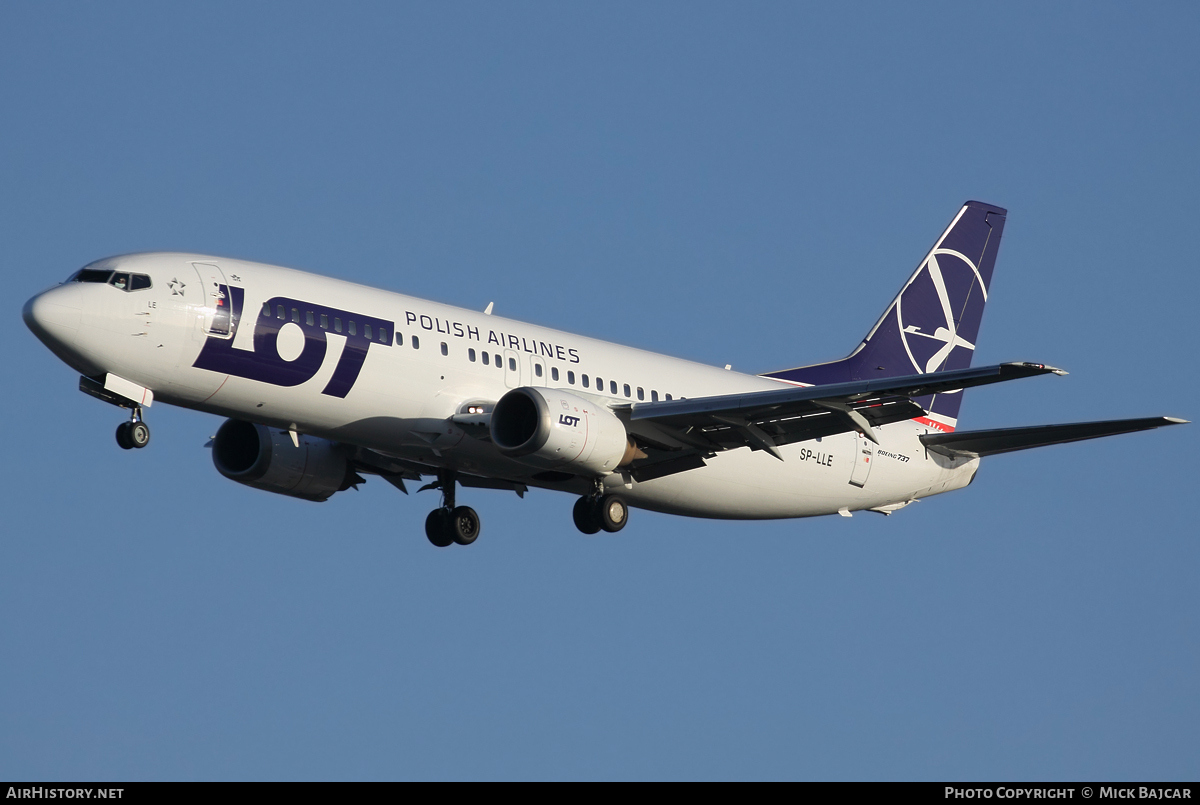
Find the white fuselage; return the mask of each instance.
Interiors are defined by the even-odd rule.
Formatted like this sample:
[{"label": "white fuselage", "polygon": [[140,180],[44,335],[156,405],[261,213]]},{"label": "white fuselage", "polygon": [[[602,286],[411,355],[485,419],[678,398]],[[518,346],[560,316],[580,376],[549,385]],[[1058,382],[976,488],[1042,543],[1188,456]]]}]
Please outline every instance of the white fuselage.
[{"label": "white fuselage", "polygon": [[[617,403],[701,397],[780,388],[780,381],[726,370],[286,268],[191,254],[155,253],[111,258],[103,267],[149,276],[152,287],[127,292],[106,284],[65,283],[35,299],[57,355],[85,375],[112,374],[152,391],[154,400],[351,444],[429,465],[556,489],[564,486],[535,480],[537,469],[501,455],[492,442],[469,435],[449,419],[470,401],[494,402],[518,386],[557,386],[582,396]],[[925,450],[917,436],[946,425],[922,419],[878,427],[878,447],[853,432],[781,447],[783,462],[765,452],[743,448],[715,454],[704,467],[640,483],[617,471],[603,479],[607,489],[618,490],[636,507],[691,516],[738,519],[787,518],[896,507],[915,499],[963,487],[973,478],[979,460],[951,459]],[[242,296],[240,318],[221,360],[243,362],[252,368],[240,373],[196,367],[205,344],[222,339],[231,298],[218,298],[218,284]],[[254,368],[259,319],[271,319],[278,335],[256,349],[273,351],[266,369]],[[366,353],[356,377],[347,371],[350,321]],[[279,386],[277,378],[306,361],[314,366],[310,379]]]}]

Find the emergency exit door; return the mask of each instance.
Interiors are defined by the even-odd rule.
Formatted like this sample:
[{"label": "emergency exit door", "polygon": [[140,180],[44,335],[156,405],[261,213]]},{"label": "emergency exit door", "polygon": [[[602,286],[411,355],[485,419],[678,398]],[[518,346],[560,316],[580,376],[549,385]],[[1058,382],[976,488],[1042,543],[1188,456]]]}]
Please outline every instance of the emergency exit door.
[{"label": "emergency exit door", "polygon": [[505,367],[504,365],[506,387],[510,388],[518,388],[521,384],[521,357],[515,350],[506,350],[504,354]]},{"label": "emergency exit door", "polygon": [[540,358],[536,356],[530,356],[530,364],[531,376],[529,379],[529,384],[535,386],[547,386],[547,373],[544,361]]}]

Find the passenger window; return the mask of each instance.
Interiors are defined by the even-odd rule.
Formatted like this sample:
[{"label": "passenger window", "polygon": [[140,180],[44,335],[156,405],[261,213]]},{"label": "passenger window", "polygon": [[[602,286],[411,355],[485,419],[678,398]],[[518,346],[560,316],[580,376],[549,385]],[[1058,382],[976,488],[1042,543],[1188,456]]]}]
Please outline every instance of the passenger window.
[{"label": "passenger window", "polygon": [[645,400],[643,389],[641,387],[637,387],[637,396],[638,400]]},{"label": "passenger window", "polygon": [[610,381],[610,394],[615,396],[618,392],[617,391],[617,385],[615,381]]},{"label": "passenger window", "polygon": [[286,315],[284,306],[280,304],[276,308],[276,318],[279,320],[286,320]]},{"label": "passenger window", "polygon": [[380,328],[379,333],[378,339],[380,343],[390,343],[390,339],[386,328]]},{"label": "passenger window", "polygon": [[573,371],[568,371],[567,376],[568,382],[571,386],[575,384],[575,375]]},{"label": "passenger window", "polygon": [[494,363],[497,368],[502,368],[502,359],[500,354],[494,354]]},{"label": "passenger window", "polygon": [[419,349],[419,339],[417,335],[412,335],[411,339],[412,349]]},{"label": "passenger window", "polygon": [[401,332],[397,331],[395,334],[396,344],[401,347],[404,346],[404,340],[403,336]]},{"label": "passenger window", "polygon": [[327,330],[329,325],[328,316],[327,314],[320,314],[320,329]]},{"label": "passenger window", "polygon": [[509,358],[509,371],[517,371],[517,363],[515,358]]},{"label": "passenger window", "polygon": [[151,278],[146,275],[133,274],[131,278],[131,290],[140,290],[152,287]]},{"label": "passenger window", "polygon": [[300,319],[298,309],[292,307],[291,312],[291,322],[295,323],[299,323]]},{"label": "passenger window", "polygon": [[364,324],[364,337],[368,340],[372,340],[373,336],[373,332],[370,324]]},{"label": "passenger window", "polygon": [[342,333],[342,322],[340,317],[334,317],[334,332],[338,333]]},{"label": "passenger window", "polygon": [[657,390],[651,390],[651,402],[655,402],[659,401],[659,396]]},{"label": "passenger window", "polygon": [[631,390],[629,384],[624,384],[623,387],[624,394],[628,399],[631,395]]},{"label": "passenger window", "polygon": [[271,309],[269,303],[265,302],[264,301],[261,312],[261,316],[268,319],[271,315]]},{"label": "passenger window", "polygon": [[543,377],[543,366],[539,363],[535,363],[534,366],[535,377]]},{"label": "passenger window", "polygon": [[349,320],[348,325],[348,331],[349,335],[353,336],[357,336],[357,331],[356,322],[353,320]]},{"label": "passenger window", "polygon": [[[469,362],[476,362],[476,352],[473,348],[469,348],[468,352]],[[485,355],[486,357],[486,352]]]},{"label": "passenger window", "polygon": [[314,313],[311,311],[306,311],[306,324],[309,326],[314,326],[315,320]]},{"label": "passenger window", "polygon": [[448,353],[448,347],[446,342],[441,342],[440,349],[442,355],[447,357]]},{"label": "passenger window", "polygon": [[553,381],[559,381],[559,371],[557,367],[551,367],[551,377]]},{"label": "passenger window", "polygon": [[115,273],[109,281],[109,284],[120,290],[124,291],[128,290],[129,284],[129,275],[125,273]]},{"label": "passenger window", "polygon": [[665,398],[668,402],[669,401],[673,399],[671,394],[669,393],[668,392],[665,396]]},{"label": "passenger window", "polygon": [[587,374],[583,374],[581,378],[582,383],[581,383],[584,388],[589,388],[589,377]]},{"label": "passenger window", "polygon": [[604,380],[600,377],[595,377],[595,387],[598,392],[603,392],[604,388]]},{"label": "passenger window", "polygon": [[482,363],[485,365],[490,365],[490,354],[485,351],[482,354]]}]

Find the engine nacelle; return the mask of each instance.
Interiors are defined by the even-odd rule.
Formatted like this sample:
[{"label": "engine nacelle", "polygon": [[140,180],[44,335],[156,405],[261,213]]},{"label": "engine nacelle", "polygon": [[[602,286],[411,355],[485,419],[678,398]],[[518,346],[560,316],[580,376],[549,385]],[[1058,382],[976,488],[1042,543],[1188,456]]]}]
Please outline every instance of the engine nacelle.
[{"label": "engine nacelle", "polygon": [[491,414],[490,427],[491,438],[503,454],[534,467],[561,470],[589,476],[606,475],[644,455],[629,438],[623,423],[605,405],[558,389],[522,387],[508,392],[496,404]]},{"label": "engine nacelle", "polygon": [[300,435],[298,447],[293,443],[290,435],[260,424],[230,419],[219,428],[212,446],[212,456],[215,467],[224,477],[257,489],[319,502],[326,500],[334,493],[348,488],[358,480],[345,447],[324,439]]}]

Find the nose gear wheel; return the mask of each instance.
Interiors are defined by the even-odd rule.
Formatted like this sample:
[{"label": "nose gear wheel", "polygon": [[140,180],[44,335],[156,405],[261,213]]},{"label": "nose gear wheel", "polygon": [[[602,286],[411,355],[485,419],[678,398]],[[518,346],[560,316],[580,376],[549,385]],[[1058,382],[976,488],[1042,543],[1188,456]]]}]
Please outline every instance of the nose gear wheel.
[{"label": "nose gear wheel", "polygon": [[150,429],[141,418],[140,408],[135,408],[130,421],[121,423],[116,430],[116,441],[122,449],[144,448],[150,442]]}]

